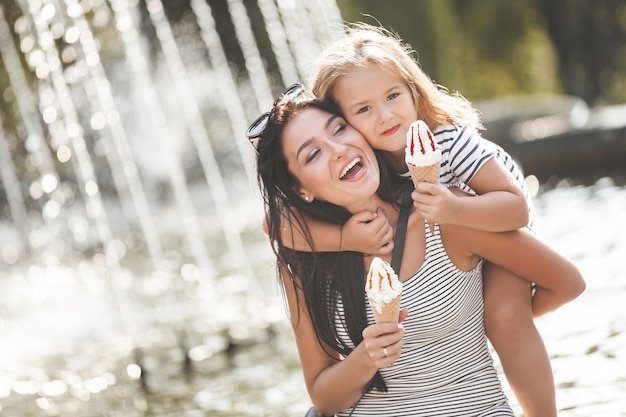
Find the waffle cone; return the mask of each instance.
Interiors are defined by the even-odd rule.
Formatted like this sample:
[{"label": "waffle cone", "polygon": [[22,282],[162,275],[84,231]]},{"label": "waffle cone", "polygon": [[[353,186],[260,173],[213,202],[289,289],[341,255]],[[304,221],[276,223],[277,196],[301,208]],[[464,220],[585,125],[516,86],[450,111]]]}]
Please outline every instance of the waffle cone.
[{"label": "waffle cone", "polygon": [[377,324],[384,323],[397,323],[399,315],[400,308],[401,294],[383,306],[382,312],[378,312],[378,310],[372,305],[371,305],[374,317]]},{"label": "waffle cone", "polygon": [[[416,166],[408,163],[408,165],[415,188],[419,182],[426,182],[434,184],[440,184],[440,168],[439,164],[434,164],[426,166]],[[431,234],[435,233],[434,232],[434,223],[428,220],[428,224]]]}]

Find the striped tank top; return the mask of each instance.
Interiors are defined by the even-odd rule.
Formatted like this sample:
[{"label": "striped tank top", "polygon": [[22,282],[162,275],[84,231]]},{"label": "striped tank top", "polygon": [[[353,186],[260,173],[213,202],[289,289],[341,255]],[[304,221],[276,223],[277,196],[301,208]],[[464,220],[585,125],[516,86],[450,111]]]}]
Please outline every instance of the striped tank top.
[{"label": "striped tank top", "polygon": [[[522,190],[528,205],[529,213],[529,220],[528,227],[532,229],[533,219],[533,206],[531,197],[521,169],[512,157],[502,148],[493,142],[483,138],[475,129],[454,125],[440,125],[433,132],[436,141],[442,148],[442,158],[440,170],[440,184],[457,186],[467,192],[474,193],[468,184],[480,168],[492,157],[500,161],[512,175]],[[410,172],[399,174],[404,177],[410,178]]]},{"label": "striped tank top", "polygon": [[[373,390],[364,395],[354,410],[352,416],[447,416],[451,417],[470,416],[514,416],[503,391],[489,350],[483,324],[482,259],[473,270],[463,271],[456,267],[449,258],[442,243],[438,224],[433,235],[428,230],[424,221],[426,232],[425,260],[418,271],[404,282],[401,306],[409,309],[409,315],[403,323],[405,330],[404,345],[400,357],[391,368],[380,369],[388,388],[387,393]],[[353,347],[340,317],[344,309],[339,300],[338,315],[335,320],[341,341]],[[348,416],[353,409],[348,408],[336,416]],[[368,307],[368,323],[374,324],[373,315]]]}]

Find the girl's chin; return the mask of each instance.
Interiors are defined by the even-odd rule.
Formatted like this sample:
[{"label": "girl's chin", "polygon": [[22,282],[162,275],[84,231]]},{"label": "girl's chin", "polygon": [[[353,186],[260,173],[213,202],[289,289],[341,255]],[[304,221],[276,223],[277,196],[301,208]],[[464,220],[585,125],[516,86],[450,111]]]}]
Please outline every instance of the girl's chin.
[{"label": "girl's chin", "polygon": [[406,143],[405,139],[400,140],[390,140],[386,142],[380,146],[376,146],[375,149],[393,154],[404,153]]}]

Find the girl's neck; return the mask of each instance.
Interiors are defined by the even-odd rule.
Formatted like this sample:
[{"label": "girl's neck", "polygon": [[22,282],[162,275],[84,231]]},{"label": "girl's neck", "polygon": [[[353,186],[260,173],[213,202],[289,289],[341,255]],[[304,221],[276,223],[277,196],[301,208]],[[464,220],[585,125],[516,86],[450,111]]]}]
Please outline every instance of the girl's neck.
[{"label": "girl's neck", "polygon": [[396,172],[401,173],[405,173],[408,169],[405,160],[405,153],[404,149],[396,152],[392,152],[388,151],[384,153],[386,159]]}]

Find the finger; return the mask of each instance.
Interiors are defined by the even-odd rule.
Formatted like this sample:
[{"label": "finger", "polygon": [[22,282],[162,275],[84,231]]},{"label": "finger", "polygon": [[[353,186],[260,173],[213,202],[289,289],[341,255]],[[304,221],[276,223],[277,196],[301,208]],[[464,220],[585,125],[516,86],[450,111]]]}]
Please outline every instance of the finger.
[{"label": "finger", "polygon": [[379,241],[384,242],[389,242],[393,240],[394,233],[393,229],[390,224],[387,223],[381,227],[377,234]]},{"label": "finger", "polygon": [[367,210],[363,210],[351,216],[351,219],[358,223],[369,223],[373,221],[379,217],[378,213]]},{"label": "finger", "polygon": [[393,241],[393,228],[387,224],[382,225],[376,225],[376,230],[372,229],[371,232],[374,236],[374,241],[381,247],[388,244]]},{"label": "finger", "polygon": [[396,343],[392,345],[382,347],[378,349],[375,361],[377,368],[393,366],[391,365],[400,358],[401,352],[403,345],[403,341],[401,340]]},{"label": "finger", "polygon": [[394,343],[396,339],[392,338],[382,339],[388,336],[404,331],[403,326],[396,323],[379,323],[367,326],[362,332],[363,339],[376,339],[379,347],[385,346]]},{"label": "finger", "polygon": [[426,182],[419,182],[415,188],[415,189],[418,193],[436,195],[439,191],[439,185],[434,184]]},{"label": "finger", "polygon": [[379,256],[383,256],[391,254],[393,252],[394,244],[395,243],[391,242],[390,243],[379,248],[376,254],[375,255]]},{"label": "finger", "polygon": [[408,308],[402,308],[399,313],[399,317],[398,322],[401,323],[405,320],[409,313],[409,312]]},{"label": "finger", "polygon": [[379,232],[390,226],[388,220],[383,216],[376,216],[375,218],[371,220],[368,224],[368,226],[377,232]]},{"label": "finger", "polygon": [[424,206],[427,206],[431,204],[432,196],[428,194],[420,194],[418,193],[413,200],[413,205],[417,208]]},{"label": "finger", "polygon": [[379,217],[383,217],[387,219],[388,219],[387,216],[386,211],[382,208],[378,208],[376,212]]}]

